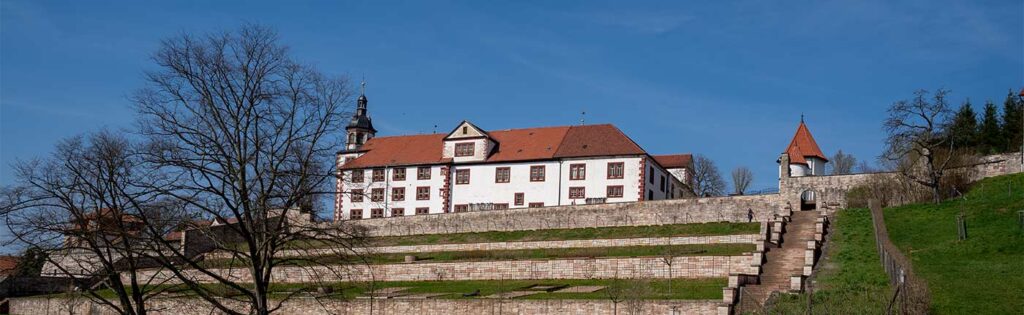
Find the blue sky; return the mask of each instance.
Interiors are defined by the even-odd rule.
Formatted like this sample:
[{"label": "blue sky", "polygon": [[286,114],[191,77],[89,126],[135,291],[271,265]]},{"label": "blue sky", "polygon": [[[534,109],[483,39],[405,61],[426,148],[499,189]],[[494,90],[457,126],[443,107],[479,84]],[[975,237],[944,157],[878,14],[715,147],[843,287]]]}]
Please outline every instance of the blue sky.
[{"label": "blue sky", "polygon": [[1024,86],[1024,1],[672,1],[668,2],[522,1],[321,2],[145,1],[106,2],[4,0],[0,10],[0,184],[12,184],[10,162],[47,154],[59,139],[99,128],[127,128],[134,119],[125,96],[141,85],[141,71],[153,66],[148,58],[162,39],[177,34],[229,30],[249,21],[275,27],[296,58],[330,73],[367,78],[370,111],[381,136],[447,130],[465,118],[486,129],[576,124],[585,110],[587,123],[613,123],[653,154],[688,152],[704,154],[717,161],[724,174],[742,164],[755,170],[754,189],[774,187],[777,175],[775,160],[795,131],[801,112],[826,155],[841,149],[869,161],[879,154],[883,135],[880,127],[886,106],[920,88],[948,88],[957,102],[969,97],[978,107],[986,98],[1001,102],[1008,89]]}]

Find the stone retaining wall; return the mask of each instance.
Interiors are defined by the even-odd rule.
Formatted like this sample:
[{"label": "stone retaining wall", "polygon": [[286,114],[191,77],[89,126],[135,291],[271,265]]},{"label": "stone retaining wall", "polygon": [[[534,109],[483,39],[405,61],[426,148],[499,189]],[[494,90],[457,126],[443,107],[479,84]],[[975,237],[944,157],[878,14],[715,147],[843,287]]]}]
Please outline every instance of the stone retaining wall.
[{"label": "stone retaining wall", "polygon": [[[374,314],[406,314],[429,315],[468,314],[494,315],[515,314],[557,314],[600,315],[627,314],[631,311],[644,314],[673,314],[673,309],[680,314],[716,314],[719,300],[649,300],[638,303],[620,302],[617,306],[608,300],[465,300],[443,299],[391,299],[387,300],[375,300],[372,306]],[[12,314],[29,315],[85,314],[102,315],[112,315],[117,314],[108,308],[85,300],[70,300],[63,298],[17,298],[10,301]],[[312,315],[317,314],[370,314],[371,302],[367,300],[351,300],[347,301],[330,299],[295,298],[285,302],[276,314]],[[197,299],[180,298],[178,299],[153,299],[149,301],[151,310],[150,314],[199,315],[223,314],[205,302]],[[229,304],[245,313],[247,306],[241,303],[233,302]]]},{"label": "stone retaining wall", "polygon": [[766,221],[781,211],[778,194],[665,200],[589,205],[579,205],[472,212],[438,214],[345,221],[346,223],[368,228],[368,234],[375,237],[388,236],[464,233],[475,232],[586,228],[720,222],[749,222],[748,211],[754,214],[753,221]]},{"label": "stone retaining wall", "polygon": [[[641,238],[546,241],[501,242],[456,244],[438,244],[372,247],[356,249],[355,251],[370,254],[401,253],[419,253],[465,251],[521,250],[532,249],[586,248],[605,247],[620,247],[643,246],[705,244],[757,244],[758,234],[743,234],[740,235],[692,236]],[[339,248],[324,248],[320,249],[296,250],[284,250],[279,252],[278,257],[315,256],[338,254],[349,254],[348,250]],[[224,252],[206,254],[207,259],[222,259],[231,258],[231,254]]]},{"label": "stone retaining wall", "polygon": [[[353,281],[422,281],[445,280],[500,280],[557,279],[603,279],[631,277],[654,278],[724,278],[731,274],[758,274],[758,267],[754,266],[752,256],[693,256],[672,258],[672,272],[660,257],[554,259],[546,260],[488,261],[335,266],[313,266],[307,267],[289,266],[274,268],[272,280],[277,283],[307,283]],[[215,274],[239,282],[252,282],[251,274],[244,268],[212,269]],[[166,270],[141,271],[138,276],[143,279],[154,279],[153,283],[178,283],[172,273]],[[212,278],[193,270],[184,271],[201,282],[213,282]]]}]

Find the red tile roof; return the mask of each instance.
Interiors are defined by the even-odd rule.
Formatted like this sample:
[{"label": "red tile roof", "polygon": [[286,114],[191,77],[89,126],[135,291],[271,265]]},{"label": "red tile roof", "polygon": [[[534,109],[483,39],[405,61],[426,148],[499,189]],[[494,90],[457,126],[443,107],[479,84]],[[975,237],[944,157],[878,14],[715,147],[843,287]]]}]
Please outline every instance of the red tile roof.
[{"label": "red tile roof", "polygon": [[797,164],[808,164],[806,157],[814,157],[819,158],[827,162],[828,160],[822,152],[805,124],[801,120],[801,122],[791,142],[785,151],[789,155],[790,163]]},{"label": "red tile roof", "polygon": [[[486,162],[501,162],[539,160],[559,158],[618,155],[632,155],[647,154],[636,143],[614,126],[609,124],[596,125],[568,126],[517,129],[488,132],[489,136],[498,143],[496,151],[487,158]],[[416,135],[371,138],[359,151],[367,151],[364,155],[343,165],[341,169],[352,169],[398,165],[414,165],[437,164],[447,162],[442,156],[444,134]]]},{"label": "red tile roof", "polygon": [[604,124],[600,125],[571,126],[559,147],[557,152],[554,157],[562,158],[573,157],[607,156],[614,155],[630,155],[647,154],[636,143],[617,128],[609,124]]},{"label": "red tile roof", "polygon": [[0,256],[0,275],[12,275],[16,270],[18,263],[21,258],[17,256]]},{"label": "red tile roof", "polygon": [[667,169],[680,168],[692,168],[692,154],[676,154],[672,155],[658,155],[652,156],[658,164]]}]

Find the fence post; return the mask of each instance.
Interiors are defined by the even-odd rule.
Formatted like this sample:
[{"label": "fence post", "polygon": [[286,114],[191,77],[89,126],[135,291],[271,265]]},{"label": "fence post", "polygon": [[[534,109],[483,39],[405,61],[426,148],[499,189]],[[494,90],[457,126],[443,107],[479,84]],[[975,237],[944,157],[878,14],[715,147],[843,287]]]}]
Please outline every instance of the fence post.
[{"label": "fence post", "polygon": [[963,241],[961,240],[966,240],[968,238],[967,231],[967,227],[965,217],[963,214],[959,214],[956,216],[956,220],[958,235],[958,240]]}]

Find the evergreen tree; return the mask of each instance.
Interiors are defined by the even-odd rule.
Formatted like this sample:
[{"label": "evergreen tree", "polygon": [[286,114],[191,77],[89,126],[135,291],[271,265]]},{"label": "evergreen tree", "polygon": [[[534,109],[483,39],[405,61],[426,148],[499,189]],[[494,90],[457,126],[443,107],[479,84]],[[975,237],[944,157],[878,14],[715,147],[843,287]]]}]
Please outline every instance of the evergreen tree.
[{"label": "evergreen tree", "polygon": [[1005,148],[1003,135],[998,116],[998,112],[996,106],[989,100],[985,106],[980,128],[979,131],[978,143],[980,147],[979,152],[983,154],[989,154],[1001,152]]},{"label": "evergreen tree", "polygon": [[1004,152],[1013,152],[1021,150],[1022,140],[1024,136],[1024,132],[1022,124],[1022,120],[1024,120],[1024,101],[1017,99],[1012,90],[1008,94],[1004,102],[1002,119],[1003,123],[1003,137],[1007,142]]},{"label": "evergreen tree", "polygon": [[978,134],[978,125],[976,116],[969,99],[962,104],[962,105],[953,118],[952,122],[947,127],[947,131],[954,142],[954,146],[958,148],[975,148],[977,144]]}]

